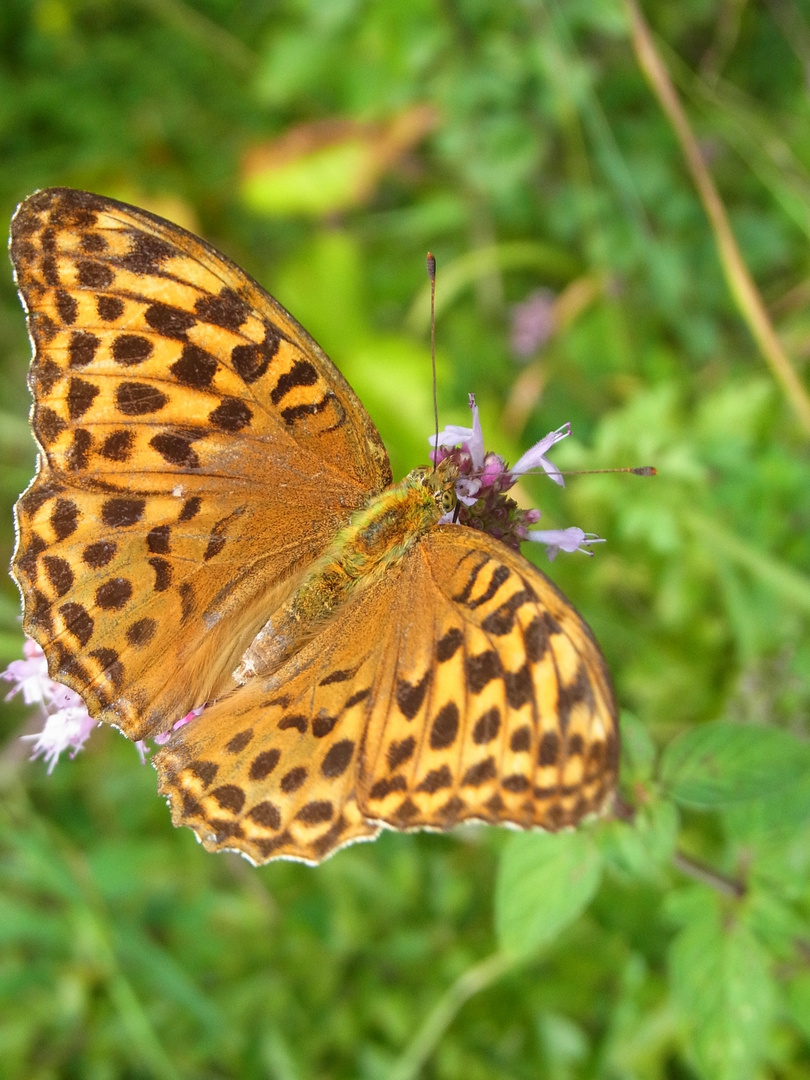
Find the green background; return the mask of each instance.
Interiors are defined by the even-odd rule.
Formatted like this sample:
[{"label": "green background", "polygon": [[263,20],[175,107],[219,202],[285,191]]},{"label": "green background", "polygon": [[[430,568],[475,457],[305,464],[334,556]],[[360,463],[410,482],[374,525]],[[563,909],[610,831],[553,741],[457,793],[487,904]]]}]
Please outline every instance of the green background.
[{"label": "green background", "polygon": [[[369,1078],[750,1080],[810,1077],[810,474],[807,431],[756,345],[722,268],[717,242],[676,138],[633,52],[628,11],[619,0],[367,0],[5,0],[0,7],[0,218],[37,187],[72,185],[137,203],[195,229],[250,271],[311,331],[355,386],[388,443],[396,476],[424,461],[433,418],[423,259],[429,247],[439,260],[438,387],[442,423],[467,423],[466,393],[477,393],[489,446],[510,460],[567,419],[575,432],[553,455],[567,469],[654,464],[659,477],[572,477],[563,493],[539,477],[523,482],[524,505],[541,507],[545,528],[575,524],[608,538],[593,559],[528,552],[569,595],[602,642],[623,711],[623,797],[636,816],[552,838],[477,827],[449,835],[392,835],[342,851],[319,869],[278,862],[257,870],[235,856],[207,855],[189,831],[174,832],[151,770],[115,731],[95,731],[86,750],[48,775],[18,736],[42,725],[15,700],[0,715],[0,1075],[14,1079],[79,1078]],[[801,2],[651,2],[643,7],[762,301],[800,378],[810,355],[810,11]],[[33,474],[34,449],[26,421],[28,344],[8,265],[0,277],[1,561],[12,554],[11,504]],[[512,307],[542,287],[561,297],[557,333],[525,359],[509,344]],[[247,151],[300,132],[316,132],[316,152],[257,174]],[[0,661],[21,655],[17,592],[9,580],[0,587]],[[385,132],[417,106],[431,107],[430,129],[384,160]],[[312,121],[356,121],[329,143]]]}]

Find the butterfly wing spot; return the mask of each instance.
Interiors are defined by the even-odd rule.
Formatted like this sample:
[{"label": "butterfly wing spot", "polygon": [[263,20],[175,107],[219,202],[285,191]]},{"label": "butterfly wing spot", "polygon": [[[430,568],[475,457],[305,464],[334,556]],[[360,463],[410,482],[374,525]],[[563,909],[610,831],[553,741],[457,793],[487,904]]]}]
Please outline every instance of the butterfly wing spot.
[{"label": "butterfly wing spot", "polygon": [[406,778],[402,775],[398,775],[390,778],[384,778],[377,781],[373,786],[369,794],[370,799],[375,800],[379,800],[384,799],[393,792],[408,790],[408,784]]},{"label": "butterfly wing spot", "polygon": [[497,780],[496,764],[494,756],[490,756],[477,762],[469,767],[465,772],[461,781],[462,786],[468,786],[479,787],[488,781]]},{"label": "butterfly wing spot", "polygon": [[283,775],[280,782],[280,789],[285,794],[290,794],[297,791],[306,781],[308,774],[307,768],[303,766],[297,766]]},{"label": "butterfly wing spot", "polygon": [[437,643],[435,653],[436,660],[438,664],[443,664],[452,659],[463,643],[464,637],[462,630],[456,626],[451,626],[443,635]]},{"label": "butterfly wing spot", "polygon": [[260,752],[250,764],[249,776],[251,780],[256,781],[264,780],[276,769],[282,753],[276,748]]},{"label": "butterfly wing spot", "polygon": [[332,745],[327,752],[322,763],[321,770],[324,777],[333,778],[340,777],[346,771],[353,757],[355,746],[353,740],[343,739]]},{"label": "butterfly wing spot", "polygon": [[394,739],[388,746],[387,755],[387,761],[389,769],[393,772],[401,765],[407,762],[412,756],[416,748],[416,742],[413,736],[408,736],[401,740]]},{"label": "butterfly wing spot", "polygon": [[460,717],[459,710],[455,702],[449,701],[437,713],[430,726],[429,747],[435,751],[449,749],[454,743],[458,734]]},{"label": "butterfly wing spot", "polygon": [[[415,788],[416,792],[423,792],[434,795],[437,791],[453,787],[453,776],[448,766],[445,764],[438,768],[431,769]],[[407,786],[402,777],[403,783],[397,788],[391,790],[406,790]],[[369,797],[374,798],[374,789],[372,788]]]},{"label": "butterfly wing spot", "polygon": [[412,682],[402,678],[397,682],[396,693],[397,705],[403,717],[407,720],[413,720],[421,710],[433,673],[428,669],[418,680]]},{"label": "butterfly wing spot", "polygon": [[512,732],[509,742],[510,751],[517,754],[531,751],[532,739],[532,727],[527,724],[516,728]]},{"label": "butterfly wing spot", "polygon": [[69,602],[59,607],[59,613],[62,618],[64,627],[76,640],[79,646],[86,646],[92,638],[95,624],[93,619],[87,611],[79,602]]},{"label": "butterfly wing spot", "polygon": [[478,745],[491,743],[497,736],[501,726],[501,710],[496,706],[492,706],[477,719],[473,727],[472,734],[473,742]]}]

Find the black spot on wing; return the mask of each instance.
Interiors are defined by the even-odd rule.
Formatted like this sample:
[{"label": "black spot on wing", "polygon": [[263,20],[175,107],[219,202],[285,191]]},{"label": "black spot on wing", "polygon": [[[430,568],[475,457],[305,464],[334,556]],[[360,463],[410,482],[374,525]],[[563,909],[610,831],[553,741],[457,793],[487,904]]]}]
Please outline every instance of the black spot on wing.
[{"label": "black spot on wing", "polygon": [[445,749],[453,744],[458,734],[460,719],[459,710],[454,702],[449,702],[439,710],[431,726],[430,745],[433,750]]},{"label": "black spot on wing", "polygon": [[145,320],[153,330],[165,337],[184,339],[188,330],[197,323],[197,319],[195,315],[180,308],[160,302],[152,302],[143,314]]},{"label": "black spot on wing", "polygon": [[463,633],[459,628],[453,627],[444,634],[442,638],[438,641],[436,648],[436,657],[439,662],[445,662],[454,656],[463,641]]},{"label": "black spot on wing", "polygon": [[567,686],[560,686],[558,690],[558,709],[561,728],[565,732],[570,721],[571,713],[578,704],[584,703],[590,712],[594,712],[595,706],[593,690],[584,665],[580,664],[575,680]]},{"label": "black spot on wing", "polygon": [[280,376],[276,385],[271,394],[271,399],[274,404],[278,404],[290,391],[298,387],[315,385],[318,381],[318,373],[312,364],[303,360],[297,360],[290,370]]},{"label": "black spot on wing", "polygon": [[421,707],[431,680],[431,672],[429,669],[418,683],[411,683],[404,679],[397,681],[396,694],[397,706],[406,719],[411,720],[415,717]]},{"label": "black spot on wing", "polygon": [[469,572],[467,581],[461,591],[450,598],[455,602],[462,604],[467,604],[480,572],[489,560],[488,556],[483,556],[474,565]]},{"label": "black spot on wing", "polygon": [[200,320],[217,325],[232,331],[237,331],[250,315],[250,307],[231,289],[225,286],[217,296],[202,296],[196,301],[195,312]]},{"label": "black spot on wing", "polygon": [[515,623],[515,617],[520,608],[526,604],[534,601],[535,597],[533,592],[526,588],[518,591],[483,620],[481,626],[485,632],[494,636],[502,636],[511,632]]}]

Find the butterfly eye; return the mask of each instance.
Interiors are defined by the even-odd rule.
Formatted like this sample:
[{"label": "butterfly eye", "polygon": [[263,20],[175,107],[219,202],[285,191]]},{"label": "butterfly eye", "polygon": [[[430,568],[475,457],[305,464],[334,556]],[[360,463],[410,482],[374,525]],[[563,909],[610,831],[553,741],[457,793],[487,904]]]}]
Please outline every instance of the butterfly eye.
[{"label": "butterfly eye", "polygon": [[448,488],[440,492],[438,500],[442,509],[445,514],[448,513],[454,509],[457,501],[454,488]]}]

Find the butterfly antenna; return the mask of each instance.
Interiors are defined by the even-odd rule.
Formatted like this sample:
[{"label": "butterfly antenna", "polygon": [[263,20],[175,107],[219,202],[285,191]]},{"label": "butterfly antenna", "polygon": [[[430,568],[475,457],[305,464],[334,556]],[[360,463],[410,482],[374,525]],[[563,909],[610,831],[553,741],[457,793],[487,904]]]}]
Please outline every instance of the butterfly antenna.
[{"label": "butterfly antenna", "polygon": [[433,471],[436,471],[436,459],[438,455],[438,439],[439,431],[435,345],[435,292],[436,260],[433,254],[428,251],[426,262],[428,275],[430,283],[430,314],[431,348],[433,391],[435,438],[433,461]]},{"label": "butterfly antenna", "polygon": [[[578,476],[621,473],[633,474],[638,476],[653,477],[658,475],[657,469],[651,465],[641,467],[619,467],[600,469],[572,470],[560,469],[554,469],[554,474],[562,476]],[[542,475],[546,470],[539,467],[526,470],[525,475]]]},{"label": "butterfly antenna", "polygon": [[583,475],[593,475],[613,473],[629,473],[641,476],[657,476],[657,468],[650,466],[642,467],[619,467],[602,469],[580,470],[556,470],[562,475],[570,476]]}]

